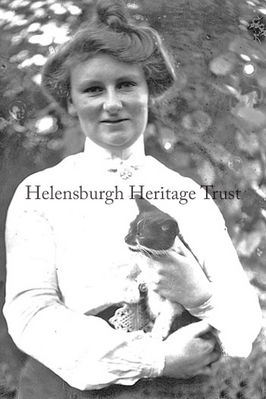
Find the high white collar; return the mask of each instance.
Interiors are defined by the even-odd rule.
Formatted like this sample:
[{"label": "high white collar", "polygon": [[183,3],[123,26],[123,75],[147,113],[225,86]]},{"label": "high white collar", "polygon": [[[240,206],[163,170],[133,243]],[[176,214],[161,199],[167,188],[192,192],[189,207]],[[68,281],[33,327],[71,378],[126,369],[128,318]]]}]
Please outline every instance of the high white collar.
[{"label": "high white collar", "polygon": [[101,165],[102,167],[107,169],[112,168],[116,168],[123,165],[129,165],[133,167],[141,166],[144,162],[145,156],[144,145],[144,141],[143,136],[140,136],[136,142],[131,146],[124,150],[117,152],[112,152],[98,145],[92,141],[88,137],[85,141],[84,152],[87,162],[88,160],[90,164],[96,165]]}]

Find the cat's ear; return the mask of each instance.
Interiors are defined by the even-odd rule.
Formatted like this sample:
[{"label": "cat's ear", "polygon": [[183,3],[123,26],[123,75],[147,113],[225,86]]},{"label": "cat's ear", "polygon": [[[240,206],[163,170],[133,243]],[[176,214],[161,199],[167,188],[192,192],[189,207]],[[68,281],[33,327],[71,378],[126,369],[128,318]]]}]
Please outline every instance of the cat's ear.
[{"label": "cat's ear", "polygon": [[156,209],[159,209],[154,206],[147,200],[143,198],[139,195],[135,195],[134,197],[137,205],[140,212],[149,211]]}]

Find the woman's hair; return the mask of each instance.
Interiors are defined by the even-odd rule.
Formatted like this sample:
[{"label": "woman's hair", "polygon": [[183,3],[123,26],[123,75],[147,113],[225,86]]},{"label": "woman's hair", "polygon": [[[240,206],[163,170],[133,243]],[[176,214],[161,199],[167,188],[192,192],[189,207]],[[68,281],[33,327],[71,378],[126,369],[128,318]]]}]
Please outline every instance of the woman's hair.
[{"label": "woman's hair", "polygon": [[155,97],[162,95],[173,83],[175,79],[175,75],[174,68],[169,55],[163,45],[160,36],[155,30],[143,23],[138,23],[130,17],[123,0],[97,0],[94,11],[90,21],[83,25],[67,43],[59,47],[55,54],[49,58],[44,67],[42,73],[42,86],[45,92],[55,100],[63,109],[67,110],[67,99],[70,94],[70,72],[72,67],[98,54],[106,54],[112,56],[119,61],[127,63],[136,64],[142,67],[144,72],[150,96]]}]

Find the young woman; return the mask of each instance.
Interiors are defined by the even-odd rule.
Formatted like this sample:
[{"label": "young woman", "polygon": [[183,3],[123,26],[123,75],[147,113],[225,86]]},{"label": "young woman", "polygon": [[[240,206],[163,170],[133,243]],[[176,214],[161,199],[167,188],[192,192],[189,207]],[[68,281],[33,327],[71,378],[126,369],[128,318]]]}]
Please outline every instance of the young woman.
[{"label": "young woman", "polygon": [[[257,299],[243,271],[226,230],[222,216],[213,202],[195,182],[172,171],[144,153],[143,134],[147,125],[150,100],[164,93],[175,80],[174,69],[157,32],[130,19],[122,1],[98,1],[91,21],[79,31],[48,60],[43,72],[43,87],[69,114],[78,119],[86,140],[84,152],[67,158],[56,166],[30,176],[18,187],[9,209],[7,221],[7,292],[4,312],[12,338],[19,348],[38,361],[29,360],[21,380],[19,399],[63,397],[62,380],[73,387],[87,392],[116,384],[132,385],[140,379],[161,376],[184,378],[210,373],[210,365],[219,359],[214,339],[201,337],[212,328],[215,328],[224,353],[231,356],[247,356],[260,329],[260,311]],[[176,219],[184,237],[198,259],[181,254],[154,262],[151,274],[155,290],[171,301],[181,303],[191,314],[203,320],[174,332],[163,342],[142,331],[126,332],[112,328],[100,315],[102,311],[114,304],[135,302],[138,298],[137,286],[128,277],[134,262],[124,240],[130,223],[138,213],[133,194],[141,194],[153,204]],[[187,193],[187,203],[170,198],[165,200],[166,190]],[[42,385],[37,379],[41,373],[45,381]]]}]

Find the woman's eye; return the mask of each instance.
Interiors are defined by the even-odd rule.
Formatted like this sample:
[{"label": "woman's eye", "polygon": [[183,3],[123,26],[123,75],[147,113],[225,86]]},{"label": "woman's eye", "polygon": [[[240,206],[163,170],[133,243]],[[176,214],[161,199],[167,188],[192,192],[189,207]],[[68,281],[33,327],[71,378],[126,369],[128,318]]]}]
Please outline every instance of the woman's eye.
[{"label": "woman's eye", "polygon": [[101,92],[102,90],[102,88],[98,86],[91,86],[93,87],[89,87],[84,90],[85,93],[97,94]]},{"label": "woman's eye", "polygon": [[125,82],[121,82],[119,85],[119,88],[130,88],[136,86],[136,83],[132,81],[123,81]]}]

